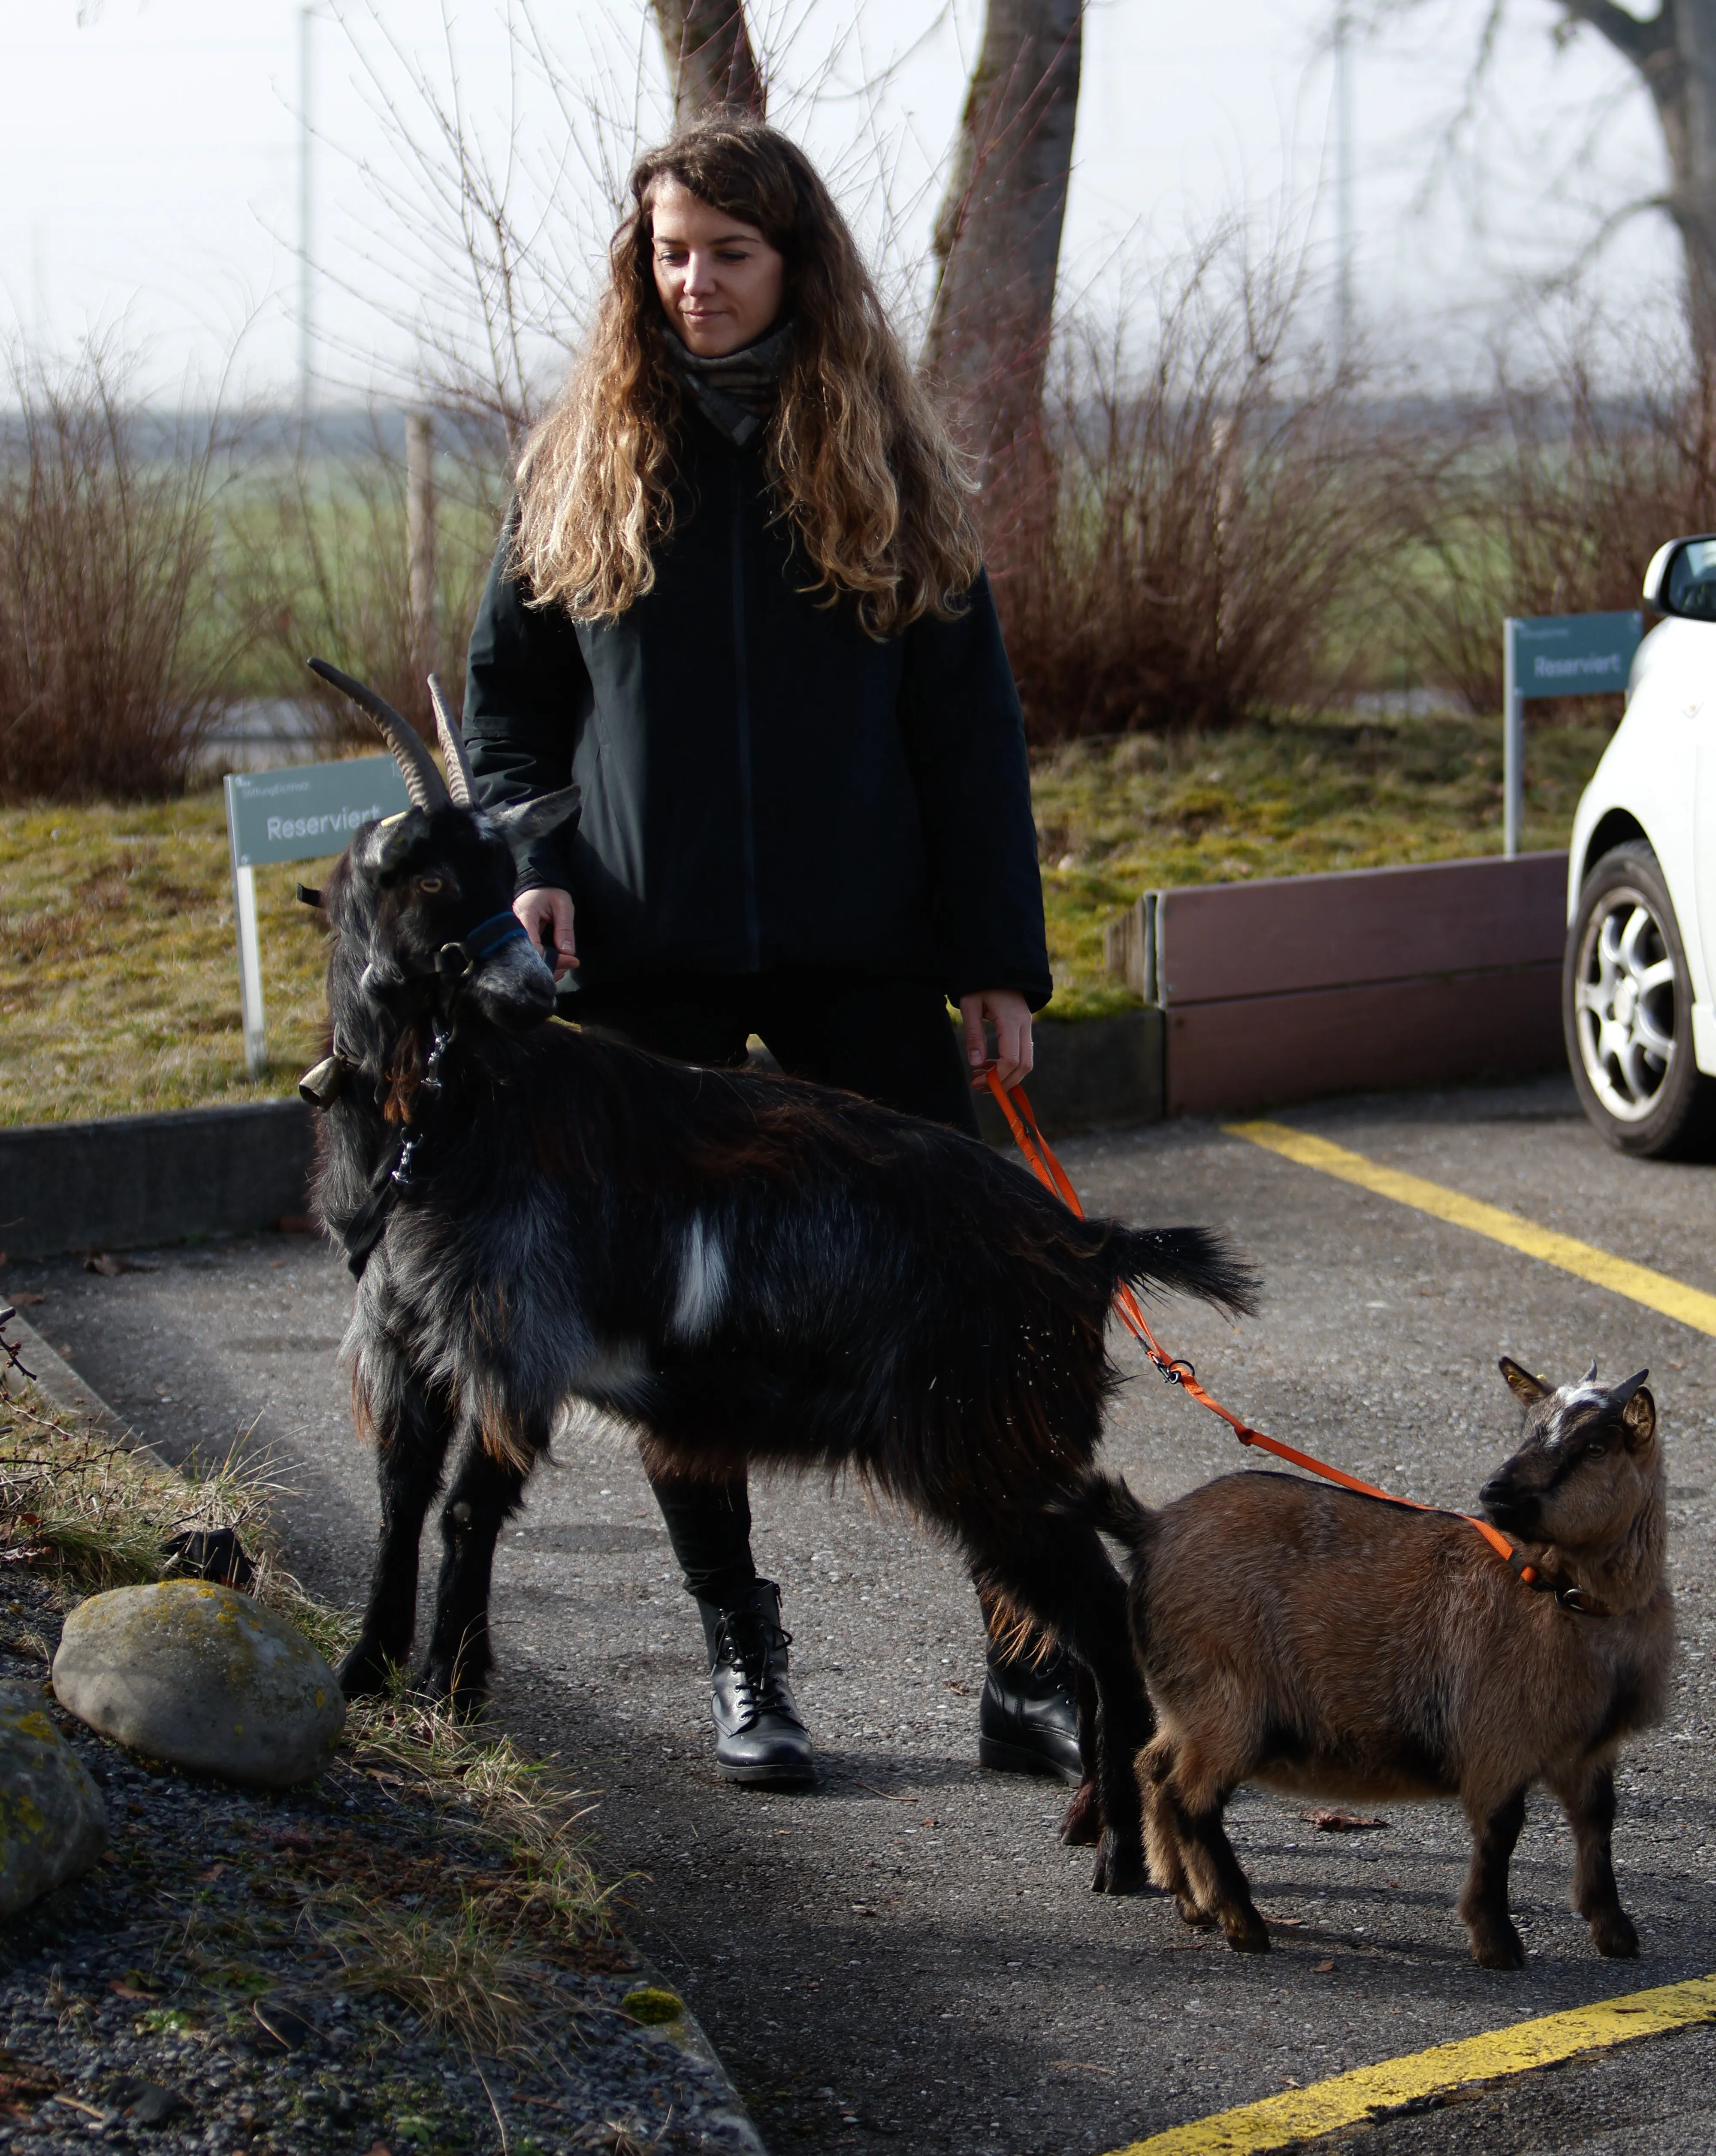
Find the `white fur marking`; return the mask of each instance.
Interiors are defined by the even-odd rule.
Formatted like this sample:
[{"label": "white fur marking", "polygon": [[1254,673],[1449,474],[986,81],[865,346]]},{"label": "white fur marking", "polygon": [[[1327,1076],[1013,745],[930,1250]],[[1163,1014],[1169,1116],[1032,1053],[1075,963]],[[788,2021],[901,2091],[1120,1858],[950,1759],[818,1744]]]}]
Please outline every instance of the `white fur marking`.
[{"label": "white fur marking", "polygon": [[668,1329],[674,1337],[689,1343],[707,1334],[716,1323],[726,1286],[726,1262],[718,1232],[706,1226],[702,1214],[694,1214],[685,1233],[679,1289]]}]

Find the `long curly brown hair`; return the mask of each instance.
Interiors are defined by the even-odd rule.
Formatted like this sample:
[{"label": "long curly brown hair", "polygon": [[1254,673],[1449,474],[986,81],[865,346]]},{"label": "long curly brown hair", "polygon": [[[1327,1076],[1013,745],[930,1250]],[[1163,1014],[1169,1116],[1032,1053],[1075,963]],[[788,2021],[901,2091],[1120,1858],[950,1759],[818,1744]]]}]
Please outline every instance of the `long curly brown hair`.
[{"label": "long curly brown hair", "polygon": [[982,566],[957,452],[894,335],[850,231],[817,172],[797,146],[768,126],[725,113],[699,120],[638,162],[630,177],[632,207],[610,245],[610,280],[589,341],[560,398],[527,442],[519,466],[518,562],[536,604],[560,603],[577,620],[612,621],[653,587],[653,551],[672,530],[681,390],[667,357],[652,260],[651,196],[660,181],[673,178],[717,211],[758,228],[785,259],[785,302],[796,324],[766,443],[766,467],[778,516],[789,522],[826,604],[854,594],[864,628],[878,636],[898,632],[923,615],[952,613]]}]

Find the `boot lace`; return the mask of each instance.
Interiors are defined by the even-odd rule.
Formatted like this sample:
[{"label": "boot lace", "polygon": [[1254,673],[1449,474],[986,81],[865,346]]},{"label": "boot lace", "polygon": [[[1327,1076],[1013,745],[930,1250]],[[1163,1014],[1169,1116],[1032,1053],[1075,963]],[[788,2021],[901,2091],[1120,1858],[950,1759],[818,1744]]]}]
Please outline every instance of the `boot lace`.
[{"label": "boot lace", "polygon": [[763,1713],[791,1712],[781,1684],[781,1672],[776,1658],[792,1644],[793,1635],[777,1622],[750,1611],[725,1613],[718,1636],[716,1663],[726,1663],[735,1671],[735,1706],[748,1720]]}]

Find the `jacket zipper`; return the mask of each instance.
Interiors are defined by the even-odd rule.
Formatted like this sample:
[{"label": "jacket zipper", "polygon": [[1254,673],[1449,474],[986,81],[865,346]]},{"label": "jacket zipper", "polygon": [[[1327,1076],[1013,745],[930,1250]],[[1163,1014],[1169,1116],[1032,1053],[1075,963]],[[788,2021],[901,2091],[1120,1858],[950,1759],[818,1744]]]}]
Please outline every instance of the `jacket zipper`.
[{"label": "jacket zipper", "polygon": [[734,489],[731,536],[736,742],[740,794],[740,834],[746,970],[759,971],[761,962],[755,852],[750,715],[749,693],[744,552],[742,468],[737,454],[733,458]]}]

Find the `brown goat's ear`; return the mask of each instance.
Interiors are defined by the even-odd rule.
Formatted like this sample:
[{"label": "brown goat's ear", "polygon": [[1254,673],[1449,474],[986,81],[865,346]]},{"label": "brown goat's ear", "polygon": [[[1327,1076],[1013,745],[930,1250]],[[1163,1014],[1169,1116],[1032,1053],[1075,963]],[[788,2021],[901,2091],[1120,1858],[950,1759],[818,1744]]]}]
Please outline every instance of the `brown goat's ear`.
[{"label": "brown goat's ear", "polygon": [[1636,1450],[1648,1445],[1654,1435],[1657,1418],[1653,1396],[1648,1389],[1641,1384],[1627,1401],[1622,1412],[1622,1421],[1626,1431],[1630,1447]]},{"label": "brown goat's ear", "polygon": [[1510,1358],[1504,1356],[1499,1358],[1498,1368],[1509,1386],[1521,1401],[1529,1405],[1548,1396],[1552,1389]]}]

